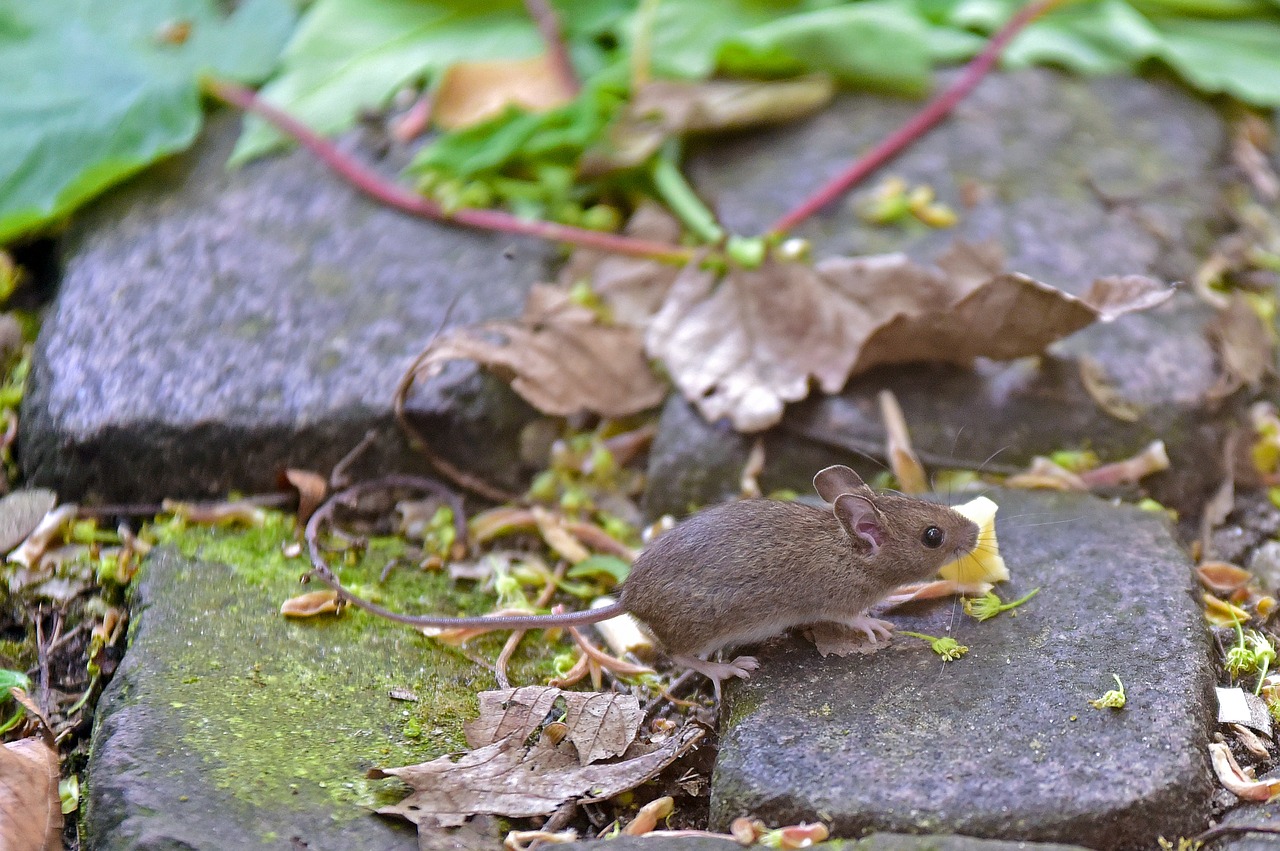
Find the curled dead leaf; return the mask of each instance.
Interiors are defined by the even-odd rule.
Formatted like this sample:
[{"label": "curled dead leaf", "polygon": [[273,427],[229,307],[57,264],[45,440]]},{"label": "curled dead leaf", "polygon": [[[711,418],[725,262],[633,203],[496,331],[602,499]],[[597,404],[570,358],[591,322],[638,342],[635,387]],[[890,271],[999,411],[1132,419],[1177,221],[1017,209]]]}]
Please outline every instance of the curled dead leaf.
[{"label": "curled dead leaf", "polygon": [[1143,414],[1143,408],[1135,403],[1127,400],[1111,381],[1102,363],[1096,359],[1083,354],[1078,360],[1078,366],[1080,378],[1086,392],[1104,412],[1116,419],[1125,422],[1137,422]]},{"label": "curled dead leaf", "polygon": [[622,830],[622,834],[638,836],[647,834],[654,830],[659,822],[671,816],[674,811],[674,799],[669,796],[664,796],[645,804],[637,813],[634,819]]},{"label": "curled dead leaf", "polygon": [[705,731],[690,724],[655,748],[635,744],[618,760],[582,765],[573,750],[540,742],[527,749],[520,737],[513,735],[460,756],[456,761],[449,755],[418,765],[389,769],[376,769],[369,774],[374,778],[395,776],[416,790],[397,804],[380,809],[378,813],[399,815],[418,825],[458,826],[477,813],[523,817],[548,815],[569,799],[587,802],[606,800],[648,781],[699,742]]},{"label": "curled dead leaf", "polygon": [[1196,567],[1197,575],[1203,585],[1218,594],[1229,595],[1233,592],[1248,585],[1254,578],[1250,572],[1233,564],[1222,562],[1206,562]]},{"label": "curled dead leaf", "polygon": [[0,554],[6,555],[30,535],[49,512],[53,510],[57,502],[57,496],[53,491],[41,488],[19,490],[4,496],[0,501]]},{"label": "curled dead leaf", "polygon": [[60,851],[62,844],[63,815],[58,788],[59,778],[58,756],[42,739],[33,737],[3,744],[0,751],[0,847],[17,851]]},{"label": "curled dead leaf", "polygon": [[758,269],[732,268],[722,274],[692,262],[677,277],[645,334],[648,352],[666,365],[680,391],[712,422],[726,416],[739,431],[759,431],[779,421],[785,404],[805,397],[814,379],[824,393],[838,393],[850,376],[883,364],[935,361],[968,365],[977,357],[1011,359],[1041,352],[1046,345],[1087,325],[1159,304],[1172,290],[1148,278],[1099,279],[1081,299],[1020,274],[997,272],[1003,256],[994,247],[957,244],[932,267],[915,263],[903,255],[828,258],[814,265],[770,259]]},{"label": "curled dead leaf", "polygon": [[634,740],[644,715],[635,696],[622,694],[569,692],[553,687],[528,686],[520,688],[482,692],[479,696],[480,716],[463,727],[470,747],[481,747],[509,737],[525,740],[529,735],[543,726],[546,719],[559,707],[563,710],[563,729],[559,737],[551,736],[553,745],[566,738],[572,743],[583,765],[623,754]]},{"label": "curled dead leaf", "polygon": [[324,500],[328,490],[328,483],[324,477],[312,471],[291,468],[285,471],[286,480],[298,491],[297,521],[299,528],[303,528],[312,514]]},{"label": "curled dead leaf", "polygon": [[471,126],[502,114],[508,107],[513,106],[532,112],[541,112],[569,102],[574,94],[556,70],[554,63],[545,53],[531,58],[460,62],[453,63],[443,72],[434,96],[432,119],[437,126],[450,130]]},{"label": "curled dead leaf", "polygon": [[563,831],[551,832],[545,830],[509,831],[504,841],[504,847],[510,851],[530,851],[534,848],[543,844],[567,844],[577,842],[579,833],[573,829],[568,829]]},{"label": "curled dead leaf", "polygon": [[1211,320],[1205,331],[1218,357],[1220,373],[1218,380],[1208,392],[1209,399],[1224,398],[1242,387],[1256,388],[1264,378],[1275,373],[1275,332],[1267,326],[1242,295],[1237,293],[1232,295],[1226,307]]},{"label": "curled dead leaf", "polygon": [[1211,759],[1215,772],[1221,784],[1228,790],[1241,799],[1255,801],[1265,801],[1280,793],[1280,779],[1269,781],[1258,780],[1242,769],[1236,761],[1228,745],[1220,742],[1209,743]]},{"label": "curled dead leaf", "polygon": [[330,589],[311,592],[296,596],[287,600],[281,605],[280,612],[282,616],[294,618],[302,618],[313,617],[318,615],[336,613],[339,609],[338,596],[336,591]]},{"label": "curled dead leaf", "polygon": [[639,334],[633,328],[604,324],[594,312],[571,301],[566,290],[548,285],[534,286],[521,320],[499,321],[452,330],[437,337],[416,359],[402,385],[424,381],[438,373],[449,360],[471,360],[510,381],[512,388],[539,411],[556,416],[568,416],[587,412],[609,417],[624,417],[656,406],[665,396],[666,388],[649,367]]},{"label": "curled dead leaf", "polygon": [[1113,487],[1129,484],[1135,484],[1145,477],[1169,469],[1170,463],[1164,441],[1156,440],[1130,458],[1097,467],[1080,473],[1079,477],[1088,488],[1105,487]]},{"label": "curled dead leaf", "polygon": [[930,489],[928,479],[923,467],[913,450],[905,417],[897,399],[891,390],[885,389],[880,391],[878,399],[887,437],[887,455],[892,470],[901,490],[908,494],[926,493]]},{"label": "curled dead leaf", "polygon": [[539,506],[534,506],[531,510],[540,533],[546,543],[550,548],[572,564],[576,564],[590,557],[591,553],[566,527],[562,518]]}]

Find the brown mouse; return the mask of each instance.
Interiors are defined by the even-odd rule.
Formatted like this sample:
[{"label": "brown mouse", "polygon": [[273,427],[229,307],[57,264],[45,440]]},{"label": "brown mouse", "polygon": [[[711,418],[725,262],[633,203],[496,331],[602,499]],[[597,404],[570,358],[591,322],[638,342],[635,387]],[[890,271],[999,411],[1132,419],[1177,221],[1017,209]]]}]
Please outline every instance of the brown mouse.
[{"label": "brown mouse", "polygon": [[757,642],[798,626],[818,622],[836,622],[865,632],[873,644],[891,634],[892,624],[869,616],[866,611],[900,585],[929,579],[945,564],[972,551],[977,543],[978,526],[948,507],[904,496],[874,492],[847,466],[828,466],[814,477],[815,490],[833,506],[826,510],[795,502],[752,498],[701,510],[655,540],[636,560],[615,604],[587,611],[547,615],[460,618],[397,616],[402,622],[429,627],[489,626],[526,629],[591,624],[629,612],[646,626],[676,663],[698,670],[713,681],[718,696],[721,679],[747,676],[759,666],[754,657],[740,656],[727,663],[708,661],[707,656],[726,647]]}]

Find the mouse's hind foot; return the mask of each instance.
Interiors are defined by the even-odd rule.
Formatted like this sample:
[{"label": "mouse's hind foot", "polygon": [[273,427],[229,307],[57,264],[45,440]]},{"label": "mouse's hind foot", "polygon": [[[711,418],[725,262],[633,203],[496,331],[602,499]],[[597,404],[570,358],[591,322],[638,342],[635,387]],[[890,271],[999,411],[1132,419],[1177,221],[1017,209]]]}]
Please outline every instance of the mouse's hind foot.
[{"label": "mouse's hind foot", "polygon": [[730,662],[715,662],[688,655],[679,655],[671,658],[675,663],[699,672],[712,681],[717,702],[721,699],[721,680],[736,677],[745,679],[760,666],[758,660],[751,656],[738,656]]}]

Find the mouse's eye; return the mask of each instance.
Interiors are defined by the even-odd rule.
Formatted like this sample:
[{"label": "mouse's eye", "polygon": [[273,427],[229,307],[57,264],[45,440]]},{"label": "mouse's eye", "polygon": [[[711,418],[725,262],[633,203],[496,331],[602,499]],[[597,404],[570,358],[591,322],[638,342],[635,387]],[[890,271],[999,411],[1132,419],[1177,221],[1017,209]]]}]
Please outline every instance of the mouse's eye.
[{"label": "mouse's eye", "polygon": [[930,526],[925,529],[921,539],[924,546],[931,549],[935,549],[939,547],[943,544],[945,537],[945,533],[938,526]]}]

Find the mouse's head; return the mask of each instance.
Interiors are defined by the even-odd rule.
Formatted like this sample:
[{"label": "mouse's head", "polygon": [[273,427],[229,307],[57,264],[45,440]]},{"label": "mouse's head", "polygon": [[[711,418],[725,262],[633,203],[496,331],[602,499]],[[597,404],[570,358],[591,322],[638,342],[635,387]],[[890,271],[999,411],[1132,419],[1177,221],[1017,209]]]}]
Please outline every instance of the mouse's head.
[{"label": "mouse's head", "polygon": [[815,477],[814,484],[820,495],[833,505],[834,514],[849,537],[851,544],[869,563],[883,570],[885,579],[895,584],[923,581],[934,575],[944,565],[973,551],[979,532],[976,524],[948,507],[909,497],[874,492],[850,468],[837,466],[824,469]]}]

